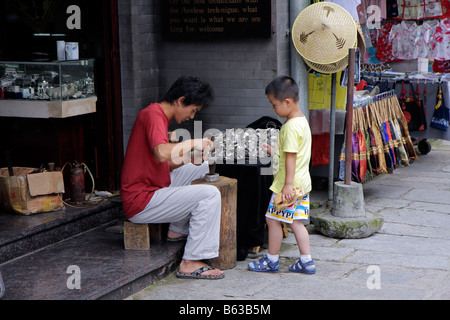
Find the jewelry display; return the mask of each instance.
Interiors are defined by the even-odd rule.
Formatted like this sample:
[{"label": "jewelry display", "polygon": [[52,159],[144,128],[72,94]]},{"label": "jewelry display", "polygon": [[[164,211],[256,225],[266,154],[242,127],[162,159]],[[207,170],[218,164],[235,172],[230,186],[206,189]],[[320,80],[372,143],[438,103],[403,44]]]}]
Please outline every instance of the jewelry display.
[{"label": "jewelry display", "polygon": [[95,95],[94,72],[93,63],[93,59],[65,62],[44,63],[12,62],[0,62],[0,99],[48,100],[53,101],[70,100],[90,97]]}]

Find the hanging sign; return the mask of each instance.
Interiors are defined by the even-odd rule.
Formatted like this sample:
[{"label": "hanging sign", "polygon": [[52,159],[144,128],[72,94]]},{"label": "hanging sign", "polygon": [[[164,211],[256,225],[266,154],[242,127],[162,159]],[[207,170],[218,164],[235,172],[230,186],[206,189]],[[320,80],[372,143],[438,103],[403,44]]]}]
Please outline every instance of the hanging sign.
[{"label": "hanging sign", "polygon": [[163,35],[171,39],[228,38],[244,37],[246,38],[263,37],[271,37],[271,6],[272,1],[262,0],[166,0],[161,2]]}]

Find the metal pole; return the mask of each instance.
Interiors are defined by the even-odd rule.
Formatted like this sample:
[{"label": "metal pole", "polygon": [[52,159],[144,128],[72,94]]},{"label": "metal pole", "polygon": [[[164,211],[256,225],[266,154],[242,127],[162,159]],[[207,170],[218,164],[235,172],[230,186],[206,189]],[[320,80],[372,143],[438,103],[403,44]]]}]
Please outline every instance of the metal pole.
[{"label": "metal pole", "polygon": [[332,73],[331,90],[331,97],[330,120],[330,137],[329,156],[328,191],[328,206],[330,207],[332,203],[333,199],[334,177],[335,141],[335,122],[336,116],[335,118],[336,102],[336,73]]},{"label": "metal pole", "polygon": [[353,112],[353,104],[354,82],[355,54],[355,49],[350,47],[349,52],[348,77],[347,86],[347,91],[346,114],[346,126],[345,157],[345,175],[344,182],[347,186],[351,184],[351,174],[352,152],[352,134]]},{"label": "metal pole", "polygon": [[[298,83],[300,91],[299,98],[299,105],[302,112],[309,121],[309,106],[308,71],[302,57],[300,55],[295,48],[290,36],[289,35],[290,53],[290,72],[293,79]],[[289,0],[289,30],[291,30],[295,20],[302,10],[306,8],[309,4],[309,0]]]}]

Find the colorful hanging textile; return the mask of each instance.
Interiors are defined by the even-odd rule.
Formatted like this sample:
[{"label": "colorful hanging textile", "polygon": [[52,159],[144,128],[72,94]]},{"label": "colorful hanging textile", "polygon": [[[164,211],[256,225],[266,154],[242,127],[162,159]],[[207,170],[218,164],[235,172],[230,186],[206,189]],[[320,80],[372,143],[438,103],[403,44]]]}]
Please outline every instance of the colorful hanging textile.
[{"label": "colorful hanging textile", "polygon": [[[380,174],[391,173],[397,168],[408,166],[412,160],[417,159],[417,155],[414,149],[406,120],[394,91],[392,90],[387,92],[354,104],[353,113],[352,134],[352,150],[351,169],[352,181],[361,182]],[[339,166],[339,178],[343,180],[345,172],[345,140],[341,150]]]}]

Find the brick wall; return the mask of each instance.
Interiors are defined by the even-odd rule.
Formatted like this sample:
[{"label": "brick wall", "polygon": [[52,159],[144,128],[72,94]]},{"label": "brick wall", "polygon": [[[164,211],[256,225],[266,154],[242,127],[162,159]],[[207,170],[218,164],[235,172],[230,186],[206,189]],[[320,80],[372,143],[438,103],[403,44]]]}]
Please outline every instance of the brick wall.
[{"label": "brick wall", "polygon": [[[158,101],[177,77],[184,74],[197,76],[209,82],[214,87],[216,100],[209,108],[198,114],[195,120],[201,120],[203,130],[213,128],[222,129],[242,127],[265,115],[277,118],[264,94],[265,87],[276,75],[289,73],[289,48],[290,38],[287,32],[289,28],[289,8],[288,1],[273,1],[273,33],[270,39],[248,39],[174,42],[164,40],[160,35],[160,21],[158,16],[159,8],[158,1],[132,0],[119,0],[119,22],[121,42],[121,57],[123,108],[124,142],[126,146],[133,123],[138,112],[151,102]],[[183,126],[193,132],[193,121],[183,124]]]},{"label": "brick wall", "polygon": [[125,150],[131,130],[138,113],[151,102],[159,100],[159,85],[158,64],[157,60],[158,50],[156,44],[156,40],[158,36],[158,31],[156,25],[158,10],[153,1],[141,0],[119,0],[119,22],[120,44],[122,93],[124,142]]}]

